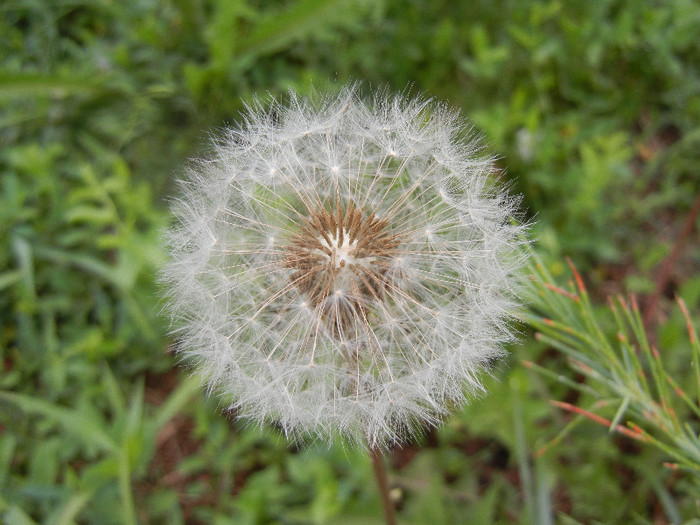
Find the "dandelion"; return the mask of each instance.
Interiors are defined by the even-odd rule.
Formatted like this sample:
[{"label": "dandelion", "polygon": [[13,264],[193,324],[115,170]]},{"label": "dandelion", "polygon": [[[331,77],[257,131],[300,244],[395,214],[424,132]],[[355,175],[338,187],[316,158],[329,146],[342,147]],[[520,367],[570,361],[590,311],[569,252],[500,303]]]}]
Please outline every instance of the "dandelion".
[{"label": "dandelion", "polygon": [[484,390],[479,376],[503,354],[502,345],[513,336],[508,322],[515,308],[514,272],[521,264],[521,226],[512,219],[518,203],[493,183],[493,159],[480,153],[480,146],[456,113],[428,100],[381,94],[364,101],[353,86],[329,98],[303,98],[291,93],[287,104],[258,102],[247,109],[242,126],[229,129],[215,142],[212,157],[192,163],[182,184],[182,196],[172,207],[178,222],[167,234],[172,256],[163,273],[170,313],[175,321],[179,355],[202,373],[209,387],[236,416],[259,425],[274,423],[291,439],[319,438],[330,441],[336,434],[375,450],[405,441],[429,426],[437,425],[453,409]]}]

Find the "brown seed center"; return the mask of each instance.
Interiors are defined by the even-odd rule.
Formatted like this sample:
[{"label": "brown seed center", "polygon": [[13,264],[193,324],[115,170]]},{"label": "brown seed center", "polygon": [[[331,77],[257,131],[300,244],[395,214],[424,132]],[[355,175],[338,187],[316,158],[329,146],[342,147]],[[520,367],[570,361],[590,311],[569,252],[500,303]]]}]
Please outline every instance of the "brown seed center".
[{"label": "brown seed center", "polygon": [[387,273],[392,266],[399,244],[399,235],[391,231],[386,220],[379,219],[374,213],[366,214],[350,200],[344,211],[338,197],[334,206],[329,210],[322,208],[309,211],[308,217],[286,247],[284,265],[292,270],[291,281],[311,307],[320,309],[323,320],[336,336],[342,336],[356,320],[366,324],[367,308],[371,303],[385,300],[392,287],[392,282]]}]

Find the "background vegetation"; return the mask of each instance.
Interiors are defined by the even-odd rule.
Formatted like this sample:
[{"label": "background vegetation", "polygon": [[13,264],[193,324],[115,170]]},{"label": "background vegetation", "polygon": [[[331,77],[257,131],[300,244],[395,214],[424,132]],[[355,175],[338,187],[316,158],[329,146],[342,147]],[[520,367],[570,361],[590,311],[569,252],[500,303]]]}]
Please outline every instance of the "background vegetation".
[{"label": "background vegetation", "polygon": [[[274,429],[244,429],[219,414],[216,400],[203,397],[197,380],[176,369],[153,278],[164,259],[158,233],[169,221],[166,198],[172,195],[174,174],[188,156],[206,154],[206,133],[236,119],[243,103],[258,94],[332,89],[349,80],[364,80],[366,91],[378,86],[425,92],[462,109],[485,135],[535,222],[538,257],[530,322],[542,335],[523,325],[523,342],[489,382],[490,395],[459,412],[439,430],[387,457],[402,523],[656,523],[681,523],[700,515],[697,478],[698,417],[694,386],[698,350],[672,297],[683,297],[690,317],[697,316],[700,299],[700,247],[697,230],[700,153],[700,5],[694,0],[660,0],[569,2],[561,0],[462,1],[444,0],[4,0],[0,5],[0,514],[7,524],[51,523],[381,524],[381,512],[366,454],[339,447],[292,449]],[[637,294],[639,307],[616,301],[617,321],[605,298],[622,292]],[[568,287],[567,255],[574,262],[588,288]],[[659,448],[655,429],[684,439]],[[657,380],[635,390],[642,372]],[[606,419],[611,430],[590,421],[593,415]]]}]

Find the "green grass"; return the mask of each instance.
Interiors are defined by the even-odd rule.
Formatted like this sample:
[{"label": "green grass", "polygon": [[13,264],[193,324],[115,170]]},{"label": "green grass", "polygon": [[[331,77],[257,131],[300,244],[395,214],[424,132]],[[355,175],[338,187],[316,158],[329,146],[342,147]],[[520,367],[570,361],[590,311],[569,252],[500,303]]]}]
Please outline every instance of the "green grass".
[{"label": "green grass", "polygon": [[[663,369],[685,392],[694,392],[695,371],[684,318],[672,302],[674,293],[683,298],[696,322],[700,298],[698,229],[673,249],[700,189],[700,7],[695,0],[566,2],[562,1],[334,0],[182,0],[118,2],[107,0],[7,0],[0,5],[0,515],[5,523],[237,523],[381,523],[381,510],[366,455],[340,446],[293,449],[274,428],[243,428],[225,418],[173,359],[154,277],[165,258],[158,234],[170,221],[165,200],[174,195],[173,176],[188,157],[205,153],[207,133],[236,120],[243,105],[257,95],[332,89],[350,80],[363,80],[366,93],[377,87],[423,92],[461,108],[485,137],[534,221],[535,248],[550,279],[566,289],[568,255],[582,273],[592,301],[585,313],[577,312],[567,296],[554,292],[554,305],[536,301],[532,316],[562,314],[561,323],[587,322],[579,330],[597,326],[597,342],[615,341],[617,329],[605,297],[622,291],[638,293],[643,312],[650,299],[659,300],[659,322],[648,325],[656,346],[664,351]],[[539,339],[524,325],[522,341],[489,384],[489,395],[453,415],[438,432],[388,456],[402,523],[681,523],[699,515],[696,475],[662,465],[683,462],[674,453],[625,436],[547,403],[554,398],[619,423],[650,421],[566,363],[572,347],[538,317]],[[636,362],[655,382],[660,368],[644,354]],[[652,399],[673,397],[662,380],[648,387]],[[697,416],[688,415],[687,440],[697,440]],[[629,372],[636,355],[631,342],[620,370]],[[661,290],[657,290],[664,261],[673,263]],[[600,364],[600,346],[592,345],[591,364]],[[634,319],[623,326],[641,330]]]}]

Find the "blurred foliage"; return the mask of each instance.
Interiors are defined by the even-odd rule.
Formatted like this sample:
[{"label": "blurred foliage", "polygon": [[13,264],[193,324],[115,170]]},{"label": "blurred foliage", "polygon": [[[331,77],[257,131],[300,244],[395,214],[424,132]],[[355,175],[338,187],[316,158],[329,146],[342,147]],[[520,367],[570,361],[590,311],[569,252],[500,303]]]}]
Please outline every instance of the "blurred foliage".
[{"label": "blurred foliage", "polygon": [[[136,0],[4,0],[0,6],[0,353],[0,515],[7,524],[134,523],[382,523],[367,456],[341,446],[291,451],[275,429],[241,429],[217,413],[216,401],[203,398],[197,379],[175,375],[153,276],[164,259],[158,233],[169,221],[164,201],[172,195],[172,176],[187,157],[203,153],[206,133],[237,119],[241,107],[256,96],[335,89],[348,80],[363,80],[366,92],[377,87],[424,92],[462,109],[487,138],[536,223],[533,230],[543,267],[556,278],[564,274],[563,255],[571,256],[593,287],[590,313],[606,336],[616,333],[608,312],[595,303],[609,291],[653,292],[658,266],[666,259],[700,188],[700,7],[695,0],[565,2],[561,0],[460,1],[440,0]],[[402,523],[677,523],[697,515],[697,487],[682,472],[657,467],[679,459],[626,437],[615,437],[547,404],[547,399],[592,403],[580,389],[593,388],[583,376],[572,376],[552,342],[523,337],[525,345],[489,386],[490,396],[467,407],[418,444],[390,454],[391,474]],[[676,383],[686,388],[693,379],[684,319],[675,313],[655,332]],[[682,295],[692,316],[700,305],[699,242],[686,242],[665,292]],[[524,358],[562,379],[553,382],[518,365]]]}]

